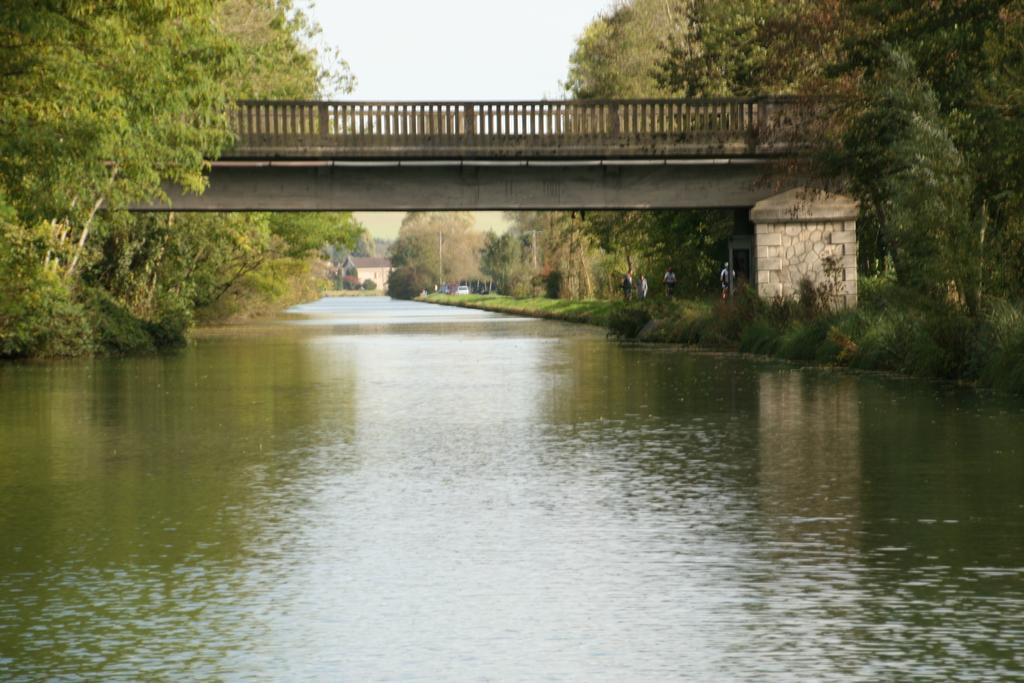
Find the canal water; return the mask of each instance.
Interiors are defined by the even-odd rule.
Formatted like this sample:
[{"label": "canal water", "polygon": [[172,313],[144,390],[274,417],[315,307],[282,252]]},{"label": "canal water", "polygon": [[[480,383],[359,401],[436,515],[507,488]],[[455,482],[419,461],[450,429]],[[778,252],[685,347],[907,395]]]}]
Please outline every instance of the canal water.
[{"label": "canal water", "polygon": [[1024,681],[1024,402],[948,385],[798,367],[733,356],[613,343],[594,328],[375,298],[326,300],[298,308],[276,321],[208,331],[190,348],[172,356],[0,365],[0,678],[5,680],[496,681]]}]

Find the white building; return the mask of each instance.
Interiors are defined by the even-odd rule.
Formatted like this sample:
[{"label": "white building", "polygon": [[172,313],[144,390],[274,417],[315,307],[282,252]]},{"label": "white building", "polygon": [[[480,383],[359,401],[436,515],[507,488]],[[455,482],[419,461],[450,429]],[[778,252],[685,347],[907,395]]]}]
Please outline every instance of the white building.
[{"label": "white building", "polygon": [[391,262],[389,258],[366,257],[358,257],[348,256],[342,264],[342,268],[345,275],[357,275],[360,281],[371,280],[376,284],[378,289],[386,291],[391,270]]}]

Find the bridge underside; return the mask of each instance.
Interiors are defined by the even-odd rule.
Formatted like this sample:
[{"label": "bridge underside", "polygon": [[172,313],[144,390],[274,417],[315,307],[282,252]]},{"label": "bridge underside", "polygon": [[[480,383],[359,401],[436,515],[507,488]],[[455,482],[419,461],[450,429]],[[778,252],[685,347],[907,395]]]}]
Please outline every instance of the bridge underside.
[{"label": "bridge underside", "polygon": [[165,187],[171,204],[156,203],[134,207],[136,211],[331,211],[664,209],[749,207],[779,192],[766,178],[768,167],[764,161],[751,159],[708,159],[664,161],[621,161],[409,162],[216,162],[209,175],[209,187],[203,195],[184,194],[177,187]]}]

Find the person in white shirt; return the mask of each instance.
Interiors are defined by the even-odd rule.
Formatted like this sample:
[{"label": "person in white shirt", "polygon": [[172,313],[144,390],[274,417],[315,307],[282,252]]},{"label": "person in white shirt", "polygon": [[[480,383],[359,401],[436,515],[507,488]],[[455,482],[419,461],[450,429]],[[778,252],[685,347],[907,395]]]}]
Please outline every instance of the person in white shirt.
[{"label": "person in white shirt", "polygon": [[677,279],[673,269],[669,268],[665,274],[663,279],[666,289],[666,295],[671,298],[674,294],[674,291]]}]

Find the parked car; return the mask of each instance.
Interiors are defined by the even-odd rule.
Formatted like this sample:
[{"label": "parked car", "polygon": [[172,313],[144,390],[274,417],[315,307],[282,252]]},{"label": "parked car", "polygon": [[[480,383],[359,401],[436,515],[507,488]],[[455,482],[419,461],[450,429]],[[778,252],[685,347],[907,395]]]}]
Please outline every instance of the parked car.
[{"label": "parked car", "polygon": [[466,285],[459,285],[457,288],[455,293],[458,295],[466,295],[470,294],[470,288]]}]

